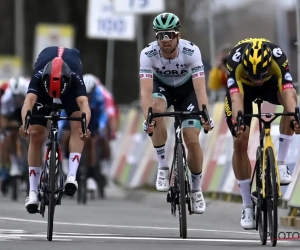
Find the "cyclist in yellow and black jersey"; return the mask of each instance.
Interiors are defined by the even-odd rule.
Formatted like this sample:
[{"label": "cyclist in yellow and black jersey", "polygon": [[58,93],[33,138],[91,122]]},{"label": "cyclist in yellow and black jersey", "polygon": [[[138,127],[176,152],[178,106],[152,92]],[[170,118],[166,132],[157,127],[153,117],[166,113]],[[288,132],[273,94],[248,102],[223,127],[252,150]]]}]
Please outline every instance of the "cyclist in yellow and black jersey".
[{"label": "cyclist in yellow and black jersey", "polygon": [[[249,38],[241,41],[232,49],[227,58],[227,62],[228,78],[227,83],[228,89],[225,100],[225,113],[228,126],[234,138],[234,148],[232,160],[233,169],[238,183],[243,201],[243,210],[240,224],[245,229],[254,229],[255,225],[253,208],[250,191],[251,169],[249,158],[247,152],[251,118],[245,118],[243,127],[242,125],[238,134],[235,118],[236,119],[238,110],[242,110],[244,114],[252,114],[252,103],[258,96],[262,96],[263,100],[276,105],[283,105],[285,112],[294,112],[298,102],[297,96],[291,75],[289,69],[288,59],[279,46],[264,38]],[[288,185],[292,179],[291,175],[285,161],[292,139],[293,133],[300,134],[300,126],[294,121],[292,117],[282,117],[280,123],[279,149],[277,158],[279,169],[281,185]]]}]

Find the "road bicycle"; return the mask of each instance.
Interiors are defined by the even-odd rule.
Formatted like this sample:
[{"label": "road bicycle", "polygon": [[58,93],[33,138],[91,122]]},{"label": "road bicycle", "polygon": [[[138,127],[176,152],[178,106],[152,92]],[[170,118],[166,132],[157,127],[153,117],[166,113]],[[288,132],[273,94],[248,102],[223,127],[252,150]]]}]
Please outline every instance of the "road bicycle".
[{"label": "road bicycle", "polygon": [[[186,203],[190,215],[193,214],[191,203],[191,188],[186,156],[185,149],[182,138],[181,129],[182,121],[188,117],[192,115],[202,116],[205,121],[211,121],[205,104],[202,107],[203,111],[177,111],[176,105],[174,108],[175,112],[152,113],[152,107],[148,108],[147,125],[151,124],[152,120],[157,117],[174,117],[175,141],[174,151],[172,165],[170,173],[170,188],[167,195],[167,202],[171,203],[171,214],[176,218],[176,206],[178,206],[179,224],[180,237],[187,238],[187,231],[186,208]],[[152,136],[151,132],[148,136]],[[205,133],[209,132],[205,130]]]},{"label": "road bicycle", "polygon": [[[39,212],[44,218],[45,209],[48,205],[48,214],[47,235],[47,239],[52,242],[53,230],[54,211],[56,205],[61,205],[61,199],[64,193],[64,177],[62,169],[62,154],[60,145],[58,141],[58,121],[62,120],[77,121],[81,121],[82,131],[85,137],[86,133],[86,114],[82,113],[81,117],[62,117],[60,116],[62,108],[61,104],[53,103],[53,104],[44,106],[45,109],[50,109],[52,113],[48,116],[38,115],[32,115],[30,109],[26,115],[25,122],[24,131],[27,132],[31,118],[35,118],[51,120],[51,126],[48,137],[48,141],[46,147],[45,162],[41,172],[38,192],[39,202]],[[34,213],[37,211],[27,211]]]},{"label": "road bicycle", "polygon": [[[260,143],[256,152],[256,161],[254,170],[252,175],[251,186],[251,191],[254,184],[254,177],[256,181],[255,190],[251,195],[253,206],[255,213],[256,231],[259,231],[260,238],[262,245],[266,245],[267,237],[270,236],[272,246],[276,246],[277,242],[278,228],[278,198],[282,198],[278,165],[275,156],[275,151],[271,136],[271,124],[278,116],[293,116],[299,124],[300,116],[298,107],[295,108],[295,112],[277,113],[261,113],[261,105],[263,100],[260,96],[254,101],[258,107],[258,114],[242,114],[242,111],[238,111],[237,122],[237,131],[239,131],[240,126],[243,125],[243,117],[255,117],[259,119],[259,129],[260,133],[259,138]],[[267,121],[261,117],[272,118]]]}]

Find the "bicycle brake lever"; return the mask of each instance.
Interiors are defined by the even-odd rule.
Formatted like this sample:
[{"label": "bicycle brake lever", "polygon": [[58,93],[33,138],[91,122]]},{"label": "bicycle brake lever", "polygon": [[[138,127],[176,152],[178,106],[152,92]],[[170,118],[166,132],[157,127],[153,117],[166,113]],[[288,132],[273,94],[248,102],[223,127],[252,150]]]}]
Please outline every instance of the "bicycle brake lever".
[{"label": "bicycle brake lever", "polygon": [[31,110],[28,110],[25,117],[24,131],[26,134],[29,126],[31,115]]},{"label": "bicycle brake lever", "polygon": [[[153,111],[152,113],[152,107],[149,107],[148,109],[147,124],[147,128],[152,122],[152,115]],[[151,137],[152,137],[153,133],[151,133],[147,134]]]},{"label": "bicycle brake lever", "polygon": [[81,123],[83,135],[86,136],[87,135],[86,120],[86,113],[82,112],[81,119]]},{"label": "bicycle brake lever", "polygon": [[[208,120],[209,122],[209,115],[205,104],[203,104],[202,107],[203,115],[203,119],[205,120],[205,124]],[[209,133],[207,132],[209,131],[204,129],[205,134]]]},{"label": "bicycle brake lever", "polygon": [[299,107],[296,107],[295,110],[295,118],[296,122],[300,125],[300,116]]}]

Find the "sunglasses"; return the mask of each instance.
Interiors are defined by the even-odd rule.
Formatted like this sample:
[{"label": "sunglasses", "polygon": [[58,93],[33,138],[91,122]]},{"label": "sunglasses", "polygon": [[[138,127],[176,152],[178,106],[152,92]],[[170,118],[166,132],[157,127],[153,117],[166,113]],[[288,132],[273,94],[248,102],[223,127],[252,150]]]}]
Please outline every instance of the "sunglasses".
[{"label": "sunglasses", "polygon": [[156,39],[160,40],[161,41],[167,41],[172,40],[178,36],[178,32],[174,31],[164,31],[156,33]]}]

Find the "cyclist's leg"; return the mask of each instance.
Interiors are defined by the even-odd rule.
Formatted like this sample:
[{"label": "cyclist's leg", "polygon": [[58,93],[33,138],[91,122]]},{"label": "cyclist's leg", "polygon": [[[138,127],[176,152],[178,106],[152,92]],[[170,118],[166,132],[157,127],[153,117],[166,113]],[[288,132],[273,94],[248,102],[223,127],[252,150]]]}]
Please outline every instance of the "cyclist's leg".
[{"label": "cyclist's leg", "polygon": [[[284,185],[288,184],[292,181],[292,177],[288,167],[286,164],[286,159],[290,146],[292,142],[292,138],[294,133],[290,126],[290,121],[291,117],[285,116],[281,116],[280,125],[279,147],[277,159],[280,177],[280,183]],[[269,102],[275,105],[281,105],[285,106],[280,93],[278,89],[277,81],[277,77],[273,76],[270,80],[263,84],[267,91],[265,91],[264,99]],[[297,99],[296,91],[294,91],[295,98]],[[287,111],[284,106],[284,110],[283,113]]]},{"label": "cyclist's leg", "polygon": [[[188,162],[188,166],[191,172],[192,182],[192,192],[191,196],[192,202],[192,206],[194,213],[198,213],[201,214],[205,212],[206,206],[201,187],[202,173],[203,157],[203,153],[200,145],[199,138],[200,128],[201,128],[199,116],[191,116],[187,119],[183,120],[182,124],[183,134],[183,138],[188,152],[188,156],[187,160]],[[179,111],[186,111],[192,109],[192,111],[199,111],[198,101],[194,90],[190,90],[193,91],[189,94],[187,93],[184,95],[188,97],[181,101],[180,102]]]},{"label": "cyclist's leg", "polygon": [[[29,178],[29,195],[25,201],[25,205],[26,209],[32,213],[35,211],[37,212],[38,204],[39,200],[38,199],[38,188],[40,177],[40,167],[42,164],[42,149],[46,134],[47,128],[47,120],[43,119],[32,118],[30,124],[29,130],[30,134],[30,139],[28,153]],[[51,111],[47,111],[43,109],[37,109],[35,105],[32,112],[33,115],[49,115]],[[45,104],[45,100],[40,96],[37,101],[42,104]]]},{"label": "cyclist's leg", "polygon": [[[250,162],[247,151],[248,147],[248,143],[250,130],[251,118],[244,118],[244,122],[246,126],[246,129],[244,133],[242,138],[233,137],[234,143],[234,147],[232,159],[232,163],[233,169],[237,182],[239,186],[243,202],[243,206],[242,217],[240,222],[241,226],[245,229],[252,229],[255,227],[253,206],[251,199],[251,189],[250,185],[251,181],[251,167]],[[255,96],[254,90],[252,90],[244,86],[244,114],[252,114],[252,101],[254,100]],[[225,99],[225,113],[228,127],[231,132],[233,128],[232,119],[232,104],[228,90]]]},{"label": "cyclist's leg", "polygon": [[[84,143],[80,138],[78,130],[81,129],[81,121],[70,121],[71,133],[69,143],[69,165],[67,178],[64,185],[66,195],[73,196],[78,188],[78,184],[76,180],[76,176],[81,156],[84,144]],[[75,117],[81,117],[81,113],[76,100],[77,92],[76,94],[76,89],[72,89],[61,99],[65,110],[68,116]]]},{"label": "cyclist's leg", "polygon": [[21,115],[21,108],[15,110],[10,119],[9,123],[9,127],[14,128],[16,128],[9,131],[9,151],[11,165],[10,172],[10,176],[17,176],[21,174],[20,171],[19,160],[17,154],[18,131],[18,129],[22,124]]},{"label": "cyclist's leg", "polygon": [[[164,118],[155,118],[156,123],[156,127],[151,138],[154,147],[157,155],[158,164],[158,168],[156,184],[156,189],[159,191],[169,191],[169,168],[166,157],[166,152],[165,145],[167,138],[167,131],[165,123]],[[152,98],[153,96],[153,112],[155,113],[164,112],[171,104],[171,100],[170,96],[168,92],[169,88],[156,80],[154,80]]]}]

